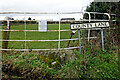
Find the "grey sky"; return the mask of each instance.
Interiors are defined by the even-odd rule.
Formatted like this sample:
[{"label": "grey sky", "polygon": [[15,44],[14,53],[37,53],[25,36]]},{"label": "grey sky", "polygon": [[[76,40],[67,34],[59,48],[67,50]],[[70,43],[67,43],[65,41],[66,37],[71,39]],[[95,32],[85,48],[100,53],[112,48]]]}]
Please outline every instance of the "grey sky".
[{"label": "grey sky", "polygon": [[[82,7],[84,11],[85,9],[85,7],[89,5],[93,0],[0,0],[0,12],[77,12],[81,11]],[[62,17],[68,17],[68,16],[80,19],[80,15],[65,15]],[[45,19],[49,17],[45,16],[43,16],[41,17]],[[32,18],[37,18],[39,17],[35,17],[35,16]],[[52,19],[50,18],[54,16],[52,16],[48,18],[50,19]],[[19,17],[20,18],[24,19],[23,18],[23,17]],[[10,17],[14,17],[16,16],[12,16]],[[18,16],[16,17],[18,18]]]},{"label": "grey sky", "polygon": [[90,4],[90,2],[94,1],[92,0],[0,0],[0,11],[27,11],[42,12],[61,12],[76,11],[80,11],[83,6],[86,6]]}]

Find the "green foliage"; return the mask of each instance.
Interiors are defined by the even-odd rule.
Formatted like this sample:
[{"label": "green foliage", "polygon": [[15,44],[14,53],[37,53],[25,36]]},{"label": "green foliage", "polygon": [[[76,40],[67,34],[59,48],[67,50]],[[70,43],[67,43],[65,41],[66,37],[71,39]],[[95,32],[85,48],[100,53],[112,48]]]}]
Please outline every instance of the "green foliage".
[{"label": "green foliage", "polygon": [[109,13],[110,8],[111,10],[112,11],[110,12],[115,13],[115,7],[114,3],[106,2],[92,2],[90,5],[90,7],[87,7],[86,11],[91,12],[98,12],[105,13]]},{"label": "green foliage", "polygon": [[[89,12],[96,12],[107,13],[111,12],[113,15],[115,13],[115,9],[116,7],[114,3],[106,2],[92,2],[89,7],[86,8],[86,11]],[[93,20],[95,16],[95,19],[108,19],[108,17],[104,15],[96,14],[97,15],[91,14],[91,17]],[[85,14],[84,17],[86,19],[88,19],[88,14]]]},{"label": "green foliage", "polygon": [[[91,73],[92,70],[93,74],[89,74],[88,78],[89,77],[94,77],[94,76],[98,78],[117,78],[119,76],[118,73],[118,66],[117,61],[118,63],[118,58],[114,56],[116,55],[112,53],[113,54],[106,52],[108,53],[102,52],[104,53],[100,53],[95,57],[91,57],[91,59],[89,59],[88,63],[89,67],[88,65],[88,69]],[[92,68],[94,69],[91,69]]]},{"label": "green foliage", "polygon": [[[62,77],[63,75],[64,77],[81,78],[113,78],[118,79],[119,74],[117,73],[119,72],[118,69],[118,58],[114,55],[116,54],[110,53],[109,54],[106,50],[105,52],[100,52],[95,56],[96,55],[91,55],[92,53],[87,52],[84,54],[79,55],[79,58],[77,58],[73,61],[67,64],[62,68],[63,70],[64,71],[60,73]],[[66,75],[63,73],[69,73],[71,74],[66,74]]]},{"label": "green foliage", "polygon": [[[60,63],[60,62],[58,58],[52,59],[52,58],[47,56],[43,56],[37,53],[32,53],[30,54],[26,53],[10,54],[4,54],[3,59],[3,64],[8,62],[9,61],[15,65],[13,66],[19,66],[20,68],[27,69],[34,69],[36,71],[42,71],[46,73],[44,74],[49,74],[49,75],[54,77],[55,78],[107,78],[118,79],[119,74],[118,67],[118,56],[117,58],[116,54],[111,53],[106,50],[102,52],[103,51],[100,51],[96,54],[91,53],[90,50],[89,50],[84,53],[85,54],[80,54],[79,52],[75,51],[75,57],[73,61],[70,61],[64,64],[64,65]],[[55,65],[51,65],[52,62],[54,62],[56,61]]]}]

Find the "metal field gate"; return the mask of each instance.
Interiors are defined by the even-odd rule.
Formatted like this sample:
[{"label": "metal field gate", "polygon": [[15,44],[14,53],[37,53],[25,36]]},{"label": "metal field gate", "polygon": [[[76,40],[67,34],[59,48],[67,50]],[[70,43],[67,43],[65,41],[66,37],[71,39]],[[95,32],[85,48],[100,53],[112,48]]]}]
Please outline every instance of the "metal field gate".
[{"label": "metal field gate", "polygon": [[[7,39],[7,37],[6,35],[4,39],[2,36],[0,40],[3,44],[3,42],[22,42],[20,43],[24,44],[22,48],[19,48],[19,45],[18,48],[10,47],[9,48],[7,47],[2,48],[1,50],[6,51],[27,51],[31,50],[33,51],[50,50],[55,50],[70,49],[74,49],[79,48],[79,45],[74,46],[70,47],[62,47],[61,44],[62,42],[67,41],[71,41],[78,40],[78,34],[76,37],[72,38],[68,38],[68,37],[72,31],[71,29],[70,31],[70,24],[73,23],[95,22],[104,22],[102,21],[109,22],[110,20],[110,15],[107,13],[89,12],[73,12],[55,13],[48,13],[30,12],[0,12],[0,18],[1,18],[0,22],[2,27],[1,27],[0,31],[1,33],[8,32],[16,32],[11,34],[12,35],[14,35],[12,39]],[[40,21],[41,21],[45,22],[43,26],[48,26],[46,25],[53,26],[57,29],[50,29],[44,28],[46,29],[42,32],[39,30],[41,29],[40,26],[41,25]],[[96,14],[103,15],[104,15],[108,17],[108,19],[93,19],[91,18],[91,14],[98,15]],[[102,28],[94,28],[92,29],[80,29],[83,30],[88,30],[88,36],[85,38],[84,39],[88,39],[89,42],[89,39],[98,38],[96,37],[90,37],[90,30],[97,30]],[[35,36],[38,37],[45,37],[48,35],[44,34],[47,32],[50,32],[47,34],[52,34],[48,36],[51,36],[51,39],[44,39],[46,38],[38,39],[34,39]],[[48,48],[46,50],[45,45],[46,47],[48,46],[43,44],[42,43],[47,43],[51,42],[50,46],[48,47],[52,47],[51,45],[55,43],[56,45],[56,46],[52,48]],[[33,43],[33,45],[38,46],[38,48],[30,47],[26,44],[29,42],[38,42],[35,44]],[[31,24],[34,23],[36,24],[36,28],[35,30],[32,26],[29,30],[28,25],[29,24]],[[84,19],[83,16],[85,14],[89,15],[88,16],[88,19]],[[43,45],[45,46],[42,48],[39,48],[40,45],[38,44],[36,44],[40,42],[42,42],[41,43],[41,47]],[[32,37],[31,33],[35,33],[36,32],[36,35],[33,36]],[[52,39],[52,35],[53,36],[56,36],[56,39]],[[31,16],[35,18],[36,19],[31,19]],[[25,36],[21,39],[21,35]],[[67,27],[63,24],[68,24]],[[9,26],[12,26],[16,28],[11,29],[13,28]],[[16,37],[18,37],[18,39],[13,39]],[[16,19],[15,19],[10,17],[15,17]],[[65,35],[69,35],[67,37],[67,39]],[[13,43],[9,44],[7,45],[13,45],[11,44]],[[26,37],[29,36],[29,39]],[[16,18],[20,18],[22,19],[18,19]],[[39,33],[38,35],[37,33],[38,31]],[[50,33],[55,32],[53,34]],[[30,26],[31,26],[33,25],[29,25]],[[65,27],[62,26],[64,25]],[[64,33],[67,32],[69,33]],[[115,15],[114,13],[113,15]],[[113,21],[115,21],[114,19]],[[3,27],[4,25],[4,29]],[[84,38],[80,38],[82,39]],[[3,17],[5,18],[2,18]],[[76,19],[73,19],[74,18]],[[45,24],[46,23],[48,24]],[[25,25],[22,25],[23,24]],[[51,25],[52,24],[54,25]],[[22,33],[19,33],[20,32]],[[61,37],[62,36],[64,37]],[[17,43],[16,44],[17,46]]]}]

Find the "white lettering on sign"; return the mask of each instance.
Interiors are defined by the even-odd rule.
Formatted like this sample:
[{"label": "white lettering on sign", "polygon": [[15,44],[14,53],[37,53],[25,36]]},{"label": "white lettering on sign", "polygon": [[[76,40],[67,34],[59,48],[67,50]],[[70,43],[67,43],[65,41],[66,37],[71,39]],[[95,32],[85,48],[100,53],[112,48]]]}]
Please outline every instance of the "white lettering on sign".
[{"label": "white lettering on sign", "polygon": [[45,20],[38,21],[39,25],[38,23],[38,28],[39,32],[46,32],[47,30],[47,21],[46,20]]},{"label": "white lettering on sign", "polygon": [[70,26],[71,30],[79,29],[84,28],[95,28],[108,27],[110,26],[109,22],[98,22],[94,23],[89,23],[77,24],[71,24]]}]

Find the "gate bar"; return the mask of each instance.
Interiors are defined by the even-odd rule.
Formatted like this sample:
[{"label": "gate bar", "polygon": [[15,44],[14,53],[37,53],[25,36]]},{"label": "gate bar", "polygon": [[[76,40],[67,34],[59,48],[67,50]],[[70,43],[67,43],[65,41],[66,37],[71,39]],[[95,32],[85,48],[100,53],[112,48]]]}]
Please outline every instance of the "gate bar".
[{"label": "gate bar", "polygon": [[[44,51],[53,50],[57,50],[59,49],[1,49],[1,51],[43,51],[46,50]],[[59,50],[67,49],[78,49],[80,47],[71,47],[67,48],[62,48]]]},{"label": "gate bar", "polygon": [[[31,41],[35,42],[39,42],[42,41],[40,42],[44,41],[42,42],[47,41],[47,42],[51,41],[60,41],[56,40],[4,40],[0,39],[0,41],[22,41],[20,42],[25,41],[33,42]],[[72,40],[78,40],[79,38],[74,38],[70,39],[60,39],[60,40],[61,41],[65,41]],[[90,37],[90,39],[96,39],[98,37]],[[80,38],[82,39],[89,39],[87,38]]]}]

